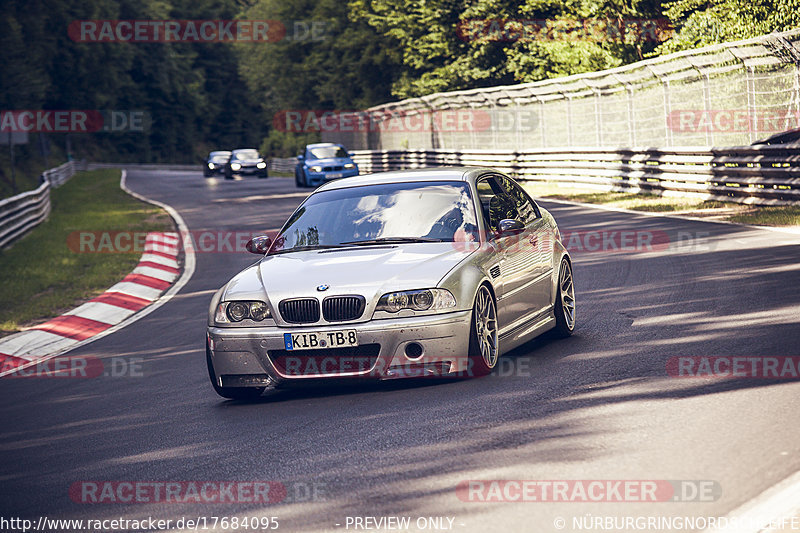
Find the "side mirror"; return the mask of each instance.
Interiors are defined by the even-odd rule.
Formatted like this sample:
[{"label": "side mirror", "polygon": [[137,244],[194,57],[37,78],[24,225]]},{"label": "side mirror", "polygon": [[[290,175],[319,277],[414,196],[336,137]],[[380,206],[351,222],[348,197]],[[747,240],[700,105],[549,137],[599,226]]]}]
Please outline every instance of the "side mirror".
[{"label": "side mirror", "polygon": [[355,156],[355,153],[351,151],[352,152],[348,152],[348,156],[352,158],[353,157]]},{"label": "side mirror", "polygon": [[302,162],[304,160],[304,156],[302,155],[297,155],[296,158],[297,160]]},{"label": "side mirror", "polygon": [[270,237],[265,235],[260,235],[262,236],[257,236],[247,242],[246,246],[246,250],[251,253],[262,255],[265,255],[272,243]]},{"label": "side mirror", "polygon": [[498,224],[497,237],[503,237],[521,234],[524,231],[525,227],[521,221],[513,219],[502,219]]}]

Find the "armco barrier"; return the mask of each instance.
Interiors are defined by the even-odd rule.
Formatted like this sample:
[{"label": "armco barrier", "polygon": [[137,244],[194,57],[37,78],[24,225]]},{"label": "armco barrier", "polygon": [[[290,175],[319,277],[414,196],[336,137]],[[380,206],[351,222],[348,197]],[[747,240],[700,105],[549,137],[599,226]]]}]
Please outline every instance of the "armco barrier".
[{"label": "armco barrier", "polygon": [[413,149],[496,150],[535,151],[561,147],[614,149],[621,146],[702,147],[750,145],[786,130],[800,127],[800,28],[741,41],[724,43],[648,59],[611,69],[520,84],[445,92],[378,105],[357,113],[343,110],[341,120],[328,120],[318,126],[323,142],[339,142],[350,149],[389,150]]},{"label": "armco barrier", "polygon": [[269,160],[269,170],[277,172],[292,173],[294,172],[297,162],[297,158],[274,158]]},{"label": "armco barrier", "polygon": [[619,149],[557,148],[523,152],[492,150],[427,150],[353,151],[354,159],[363,173],[442,166],[484,166],[494,168],[521,180],[542,181],[577,184],[607,190],[697,197],[760,205],[786,205],[800,203],[800,145],[754,146],[715,148],[623,148]]},{"label": "armco barrier", "polygon": [[37,188],[0,201],[0,249],[5,248],[14,241],[24,235],[46,219],[50,212],[51,207],[50,198],[50,189],[61,186],[78,171],[85,168],[85,164],[71,161],[46,171],[42,175],[42,184]]}]

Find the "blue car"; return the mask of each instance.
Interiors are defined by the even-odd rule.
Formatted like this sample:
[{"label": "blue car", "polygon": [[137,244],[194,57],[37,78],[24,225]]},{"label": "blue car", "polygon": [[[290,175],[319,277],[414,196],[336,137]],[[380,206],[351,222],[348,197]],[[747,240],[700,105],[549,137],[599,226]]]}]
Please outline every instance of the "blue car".
[{"label": "blue car", "polygon": [[307,144],[303,154],[297,156],[298,163],[295,168],[295,179],[297,187],[315,187],[331,180],[359,175],[359,170],[344,147],[338,144],[330,143]]}]

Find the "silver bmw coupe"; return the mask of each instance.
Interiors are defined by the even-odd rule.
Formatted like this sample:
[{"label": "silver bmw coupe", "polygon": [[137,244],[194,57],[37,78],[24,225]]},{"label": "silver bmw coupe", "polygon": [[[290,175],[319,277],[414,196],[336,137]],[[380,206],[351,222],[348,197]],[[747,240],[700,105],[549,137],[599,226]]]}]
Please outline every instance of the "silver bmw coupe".
[{"label": "silver bmw coupe", "polygon": [[479,376],[492,372],[500,355],[553,328],[559,336],[570,336],[575,326],[575,298],[571,260],[553,217],[510,178],[492,169],[470,167],[399,171],[367,175],[329,182],[312,193],[295,211],[274,238],[259,236],[247,243],[248,250],[264,257],[239,273],[213,295],[209,310],[206,352],[209,375],[215,391],[225,398],[245,399],[259,396],[265,388],[282,384],[341,379],[383,379],[437,376]]}]

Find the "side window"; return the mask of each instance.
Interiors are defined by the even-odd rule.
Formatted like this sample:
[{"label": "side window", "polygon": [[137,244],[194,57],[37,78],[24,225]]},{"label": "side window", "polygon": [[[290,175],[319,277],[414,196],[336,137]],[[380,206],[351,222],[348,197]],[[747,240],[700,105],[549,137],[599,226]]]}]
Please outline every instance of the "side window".
[{"label": "side window", "polygon": [[477,184],[478,197],[483,215],[488,227],[492,231],[497,230],[500,220],[517,218],[518,214],[513,199],[500,185],[494,177],[490,177],[479,180]]},{"label": "side window", "polygon": [[516,182],[506,177],[502,176],[498,178],[508,192],[518,213],[520,221],[527,225],[537,219],[540,215],[535,205],[521,187]]}]

